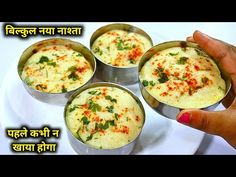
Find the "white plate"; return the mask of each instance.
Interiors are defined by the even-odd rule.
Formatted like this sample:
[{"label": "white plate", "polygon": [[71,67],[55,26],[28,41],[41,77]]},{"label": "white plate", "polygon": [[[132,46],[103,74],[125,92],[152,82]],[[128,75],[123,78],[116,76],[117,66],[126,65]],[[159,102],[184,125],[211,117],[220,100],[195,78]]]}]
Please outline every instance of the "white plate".
[{"label": "white plate", "polygon": [[[25,89],[18,76],[16,69],[16,64],[14,64],[9,70],[2,84],[0,96],[0,111],[1,115],[0,120],[2,127],[2,132],[0,132],[1,145],[0,154],[14,154],[10,149],[10,145],[13,141],[5,136],[5,129],[11,127],[19,128],[23,125],[25,125],[29,128],[40,128],[44,125],[48,125],[52,128],[59,127],[61,130],[61,134],[60,139],[52,139],[58,143],[57,154],[76,154],[71,147],[67,138],[66,130],[63,117],[63,107],[51,105],[38,101],[29,95]],[[146,104],[141,95],[137,84],[128,86],[141,100],[144,106],[146,114],[146,122],[139,140],[133,154],[194,154],[198,148],[203,138],[204,133],[180,124],[173,120],[170,120],[156,113]]]}]

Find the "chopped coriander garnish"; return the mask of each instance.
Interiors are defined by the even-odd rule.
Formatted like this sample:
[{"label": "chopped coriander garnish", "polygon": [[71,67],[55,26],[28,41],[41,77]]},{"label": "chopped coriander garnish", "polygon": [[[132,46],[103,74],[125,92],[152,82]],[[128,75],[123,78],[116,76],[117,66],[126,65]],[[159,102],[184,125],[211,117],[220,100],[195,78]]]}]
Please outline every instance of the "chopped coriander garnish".
[{"label": "chopped coriander garnish", "polygon": [[113,105],[109,107],[108,106],[106,107],[108,112],[113,113],[114,106]]},{"label": "chopped coriander garnish", "polygon": [[118,120],[118,113],[115,113],[115,119]]},{"label": "chopped coriander garnish", "polygon": [[126,117],[126,121],[130,120],[128,119],[130,118]]},{"label": "chopped coriander garnish", "polygon": [[160,79],[157,80],[161,83],[164,83],[168,81],[169,80],[166,74],[164,73],[163,73]]},{"label": "chopped coriander garnish", "polygon": [[40,61],[39,59],[39,63],[48,62],[49,61],[48,57],[44,56],[41,56]]},{"label": "chopped coriander garnish", "polygon": [[131,64],[135,64],[135,61],[133,59],[129,59],[129,61]]},{"label": "chopped coriander garnish", "polygon": [[165,72],[164,74],[164,69],[162,68],[157,68],[157,72],[158,72],[160,78],[157,80],[161,83],[164,83],[168,81],[169,80],[166,74]]},{"label": "chopped coriander garnish", "polygon": [[178,52],[176,53],[169,53],[169,55],[174,56],[178,55],[180,53]]},{"label": "chopped coriander garnish", "polygon": [[106,121],[105,124],[99,123],[98,125],[96,122],[95,126],[95,130],[96,130],[100,129],[105,130],[109,128],[109,124],[111,126],[116,126],[115,122],[113,121],[115,120],[108,120],[110,121]]},{"label": "chopped coriander garnish", "polygon": [[149,81],[149,83],[152,87],[153,86],[155,85],[154,81]]},{"label": "chopped coriander garnish", "polygon": [[27,85],[31,86],[34,82],[29,79],[31,78],[26,77],[24,81],[25,81]]},{"label": "chopped coriander garnish", "polygon": [[202,56],[203,56],[207,57],[207,53],[206,55],[205,52],[199,49],[195,48],[195,50],[197,54],[197,55]]},{"label": "chopped coriander garnish", "polygon": [[103,53],[103,51],[98,47],[96,47],[94,50],[95,53],[99,53],[100,57]]},{"label": "chopped coriander garnish", "polygon": [[149,83],[147,80],[143,80],[142,84],[143,84],[144,87],[148,86],[148,82]]},{"label": "chopped coriander garnish", "polygon": [[106,101],[107,100],[111,100],[109,101],[113,102],[117,103],[117,100],[113,98],[109,95],[105,96]]},{"label": "chopped coriander garnish", "polygon": [[72,81],[76,81],[78,79],[78,75],[74,72],[72,72],[69,76],[68,74],[68,78],[74,80]]},{"label": "chopped coriander garnish", "polygon": [[106,121],[112,126],[116,126],[115,122],[113,121],[115,120],[109,120],[111,121]]},{"label": "chopped coriander garnish", "polygon": [[177,64],[183,64],[181,65],[185,64],[188,59],[187,57],[180,57],[178,61],[177,60]]},{"label": "chopped coriander garnish", "polygon": [[88,141],[92,139],[93,138],[93,134],[89,134],[91,135],[87,137],[86,141]]},{"label": "chopped coriander garnish", "polygon": [[100,129],[107,130],[105,129],[109,128],[109,123],[108,122],[104,122],[106,123],[104,124],[101,123],[97,124],[97,128]]},{"label": "chopped coriander garnish", "polygon": [[76,56],[81,57],[79,56],[84,56],[82,54],[78,52]]},{"label": "chopped coriander garnish", "polygon": [[64,86],[63,84],[62,88],[61,92],[62,90],[62,94],[63,93],[67,92],[67,90]]},{"label": "chopped coriander garnish", "polygon": [[46,62],[48,66],[49,65],[50,65],[54,67],[56,66],[56,62],[52,62],[54,61],[47,59],[49,58],[45,56],[41,56],[41,57],[38,63],[42,63]]},{"label": "chopped coriander garnish", "polygon": [[201,78],[202,83],[205,84],[207,83],[209,79],[206,77],[202,77],[204,78]]},{"label": "chopped coriander garnish", "polygon": [[133,48],[124,43],[126,41],[121,40],[119,36],[116,40],[117,40],[116,46],[118,50],[130,50]]},{"label": "chopped coriander garnish", "polygon": [[124,43],[120,38],[119,36],[117,39],[117,41],[116,45],[118,50],[124,50]]},{"label": "chopped coriander garnish", "polygon": [[73,66],[69,67],[67,71],[69,71],[73,72],[77,70],[77,67],[76,66]]},{"label": "chopped coriander garnish", "polygon": [[93,111],[93,112],[100,111],[101,111],[101,106],[99,104],[95,103],[91,100],[88,101],[89,107],[89,109]]},{"label": "chopped coriander garnish", "polygon": [[94,95],[97,93],[97,90],[93,90],[93,91],[88,92],[89,94]]},{"label": "chopped coriander garnish", "polygon": [[78,106],[80,105],[74,105],[74,106],[69,108],[69,112],[71,112],[80,107]]},{"label": "chopped coriander garnish", "polygon": [[221,90],[224,92],[226,91],[220,86],[217,88]]},{"label": "chopped coriander garnish", "polygon": [[86,116],[82,117],[81,119],[83,122],[83,124],[88,125],[90,122]]},{"label": "chopped coriander garnish", "polygon": [[48,61],[47,64],[54,67],[56,66],[56,62],[50,61]]}]

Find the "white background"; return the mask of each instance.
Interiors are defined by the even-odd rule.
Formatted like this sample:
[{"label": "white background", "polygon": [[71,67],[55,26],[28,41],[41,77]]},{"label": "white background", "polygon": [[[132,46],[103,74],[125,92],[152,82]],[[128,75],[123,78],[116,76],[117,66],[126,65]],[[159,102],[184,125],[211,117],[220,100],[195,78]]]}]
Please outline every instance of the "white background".
[{"label": "white background", "polygon": [[[165,41],[174,40],[185,40],[187,36],[190,36],[195,30],[199,30],[209,35],[229,43],[236,45],[236,36],[235,32],[236,28],[236,23],[172,23],[126,23],[139,27],[145,31],[154,39],[153,41],[154,45]],[[2,86],[2,82],[7,72],[12,64],[16,62],[21,54],[27,47],[35,42],[47,37],[38,36],[36,37],[30,37],[25,40],[23,40],[18,37],[5,37],[3,34],[3,23],[0,23],[1,28],[0,35],[0,87]],[[236,154],[236,150],[235,150],[230,146],[221,138],[216,136],[206,135],[203,140],[196,154]],[[94,31],[94,25],[97,28],[109,23],[78,23],[73,24],[84,26],[83,36],[77,37],[64,37],[66,38],[70,38],[78,41],[83,44],[89,48],[89,39],[91,35]],[[8,149],[3,136],[3,131],[0,125],[0,149]],[[68,25],[74,23],[32,23],[32,25],[42,25],[46,24],[51,26],[56,25]],[[22,25],[27,23],[13,23]]]}]

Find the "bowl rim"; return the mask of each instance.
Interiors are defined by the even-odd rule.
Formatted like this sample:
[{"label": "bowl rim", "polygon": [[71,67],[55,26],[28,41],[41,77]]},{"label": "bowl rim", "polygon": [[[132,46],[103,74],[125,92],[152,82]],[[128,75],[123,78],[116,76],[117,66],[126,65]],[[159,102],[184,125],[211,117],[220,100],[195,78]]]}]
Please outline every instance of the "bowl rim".
[{"label": "bowl rim", "polygon": [[[111,151],[121,149],[127,146],[128,146],[137,140],[141,133],[144,127],[146,118],[146,115],[144,107],[141,101],[132,91],[125,87],[121,85],[115,83],[109,82],[96,82],[82,87],[73,93],[69,98],[67,102],[64,107],[64,123],[67,130],[73,138],[77,140],[76,142],[78,142],[82,145],[95,150],[102,151],[107,150]],[[95,88],[97,87],[114,87],[122,90],[131,95],[133,99],[137,102],[143,114],[143,121],[142,126],[139,131],[139,132],[131,141],[124,145],[119,147],[113,148],[107,149],[109,148],[104,148],[100,149],[93,146],[85,143],[74,136],[70,129],[68,128],[67,119],[67,115],[66,117],[68,107],[77,96],[84,91],[91,88]]]},{"label": "bowl rim", "polygon": [[[223,99],[227,96],[232,86],[231,81],[231,79],[229,75],[222,67],[218,61],[204,51],[197,43],[180,40],[173,40],[171,41],[166,41],[158,44],[149,49],[142,57],[139,63],[138,68],[138,74],[139,86],[140,84],[143,90],[144,88],[146,92],[156,101],[160,103],[176,109],[182,109],[180,110],[191,109],[189,108],[183,108],[167,104],[167,103],[160,101],[151,94],[146,88],[141,81],[140,74],[141,69],[142,69],[146,62],[150,60],[152,57],[157,51],[155,51],[151,56],[146,58],[146,55],[150,52],[154,50],[158,47],[163,47],[164,45],[173,44],[173,46],[169,47],[164,48],[166,49],[158,50],[158,51],[162,51],[173,47],[179,47],[183,44],[187,46],[186,47],[196,48],[202,50],[207,54],[209,58],[211,58],[216,65],[220,72],[221,76],[221,77],[225,82],[226,86],[226,88],[228,83],[228,88],[225,93],[223,98],[216,102],[207,106],[198,108],[191,108],[194,109],[206,109],[218,103],[221,103]],[[141,91],[141,94],[145,101],[149,106],[149,103],[147,102],[145,97]],[[222,73],[227,79],[227,80],[223,78],[222,77]],[[179,45],[179,46],[177,45],[178,43]],[[141,90],[141,88],[139,89]],[[146,61],[143,61],[144,60]]]},{"label": "bowl rim", "polygon": [[[97,59],[103,64],[112,68],[121,69],[126,69],[137,68],[139,63],[136,65],[130,67],[128,66],[118,67],[120,66],[114,66],[110,64],[104,62],[100,57],[96,57],[95,53],[93,52],[92,47],[97,38],[106,33],[112,30],[118,29],[116,30],[121,30],[129,32],[133,32],[141,35],[148,39],[151,44],[151,47],[153,47],[153,42],[149,34],[140,28],[136,26],[125,23],[113,23],[111,24],[105,25],[101,27],[94,31],[90,38],[90,49],[95,58]],[[111,29],[106,30],[101,34],[100,34],[96,37],[95,37],[98,32],[99,34],[99,31],[104,29],[106,28],[113,28]],[[124,27],[122,26],[129,28],[129,30],[121,29],[119,28]],[[92,42],[92,40],[94,37],[95,39]]]},{"label": "bowl rim", "polygon": [[[91,81],[95,74],[97,67],[96,60],[93,54],[86,46],[79,42],[73,41],[74,40],[63,38],[57,37],[55,38],[50,38],[42,40],[39,41],[32,44],[25,49],[22,53],[19,60],[18,61],[17,68],[17,72],[19,77],[25,86],[26,86],[36,92],[41,94],[50,95],[57,95],[66,94],[70,94],[74,92],[78,89],[87,84]],[[81,48],[82,46],[86,50],[91,54],[93,62],[94,62],[93,73],[91,76],[85,83],[78,87],[72,90],[64,92],[53,93],[40,91],[32,87],[31,87],[22,79],[20,69],[20,63],[21,59],[26,51],[30,50],[33,47],[38,45],[39,44],[49,42],[56,40],[60,40],[66,42],[71,42],[77,45]],[[28,61],[30,57],[24,62],[23,66],[24,68],[25,63]],[[84,57],[90,64],[92,67],[92,64]],[[62,44],[54,44],[57,45],[64,45]],[[53,44],[48,45],[49,46]]]}]

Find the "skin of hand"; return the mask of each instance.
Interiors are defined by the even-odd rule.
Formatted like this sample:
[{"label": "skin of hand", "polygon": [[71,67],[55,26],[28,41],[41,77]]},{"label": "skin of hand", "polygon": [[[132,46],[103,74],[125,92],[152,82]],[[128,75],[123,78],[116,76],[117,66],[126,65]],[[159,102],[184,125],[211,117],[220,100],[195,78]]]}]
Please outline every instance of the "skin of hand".
[{"label": "skin of hand", "polygon": [[198,129],[207,133],[220,136],[226,140],[230,145],[236,149],[236,101],[235,97],[236,89],[236,47],[234,46],[208,36],[198,31],[195,31],[192,37],[188,37],[187,41],[195,42],[207,53],[220,63],[223,67],[226,72],[230,75],[232,83],[232,87],[230,91],[224,100],[223,104],[227,109],[220,111],[210,112],[197,109],[192,109],[184,110],[179,113],[176,118],[177,121],[185,125]]}]

